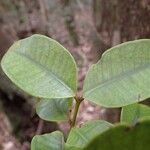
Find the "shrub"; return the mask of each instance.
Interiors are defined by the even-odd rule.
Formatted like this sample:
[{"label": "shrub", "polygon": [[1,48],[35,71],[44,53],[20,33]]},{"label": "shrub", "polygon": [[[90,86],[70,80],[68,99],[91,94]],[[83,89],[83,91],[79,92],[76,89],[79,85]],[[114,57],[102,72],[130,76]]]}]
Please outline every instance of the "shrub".
[{"label": "shrub", "polygon": [[[19,41],[13,44],[3,58],[1,62],[2,69],[12,82],[27,93],[35,97],[40,100],[36,109],[38,115],[43,119],[49,121],[54,121],[61,122],[59,121],[69,120],[70,128],[70,132],[66,141],[65,141],[62,133],[59,130],[49,134],[37,135],[33,138],[31,145],[31,150],[108,150],[112,149],[113,150],[144,150],[149,150],[150,148],[149,138],[150,132],[150,122],[149,118],[150,114],[150,107],[138,103],[150,97],[150,40],[144,39],[127,42],[116,46],[106,51],[102,56],[98,63],[91,66],[85,78],[82,96],[77,95],[77,67],[74,59],[68,51],[64,47],[54,40],[42,35],[34,35],[30,37]],[[84,99],[86,99],[98,105],[110,108],[114,107],[115,108],[122,107],[121,122],[116,125],[113,125],[105,121],[100,120],[87,122],[80,128],[75,127],[78,110],[80,105]],[[68,112],[72,105],[73,100],[75,100],[75,106],[73,110],[68,118]]]}]

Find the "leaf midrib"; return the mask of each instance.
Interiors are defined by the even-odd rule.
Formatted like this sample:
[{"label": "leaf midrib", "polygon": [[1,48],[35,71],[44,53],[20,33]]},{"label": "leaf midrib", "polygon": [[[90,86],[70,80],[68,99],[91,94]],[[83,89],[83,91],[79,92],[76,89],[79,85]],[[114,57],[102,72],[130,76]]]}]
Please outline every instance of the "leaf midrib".
[{"label": "leaf midrib", "polygon": [[70,87],[65,84],[65,83],[60,80],[62,79],[60,79],[51,71],[44,66],[40,63],[35,60],[28,55],[24,54],[26,53],[22,53],[19,51],[14,51],[15,53],[26,58],[30,61],[34,63],[34,64],[38,66],[43,70],[46,72],[48,72],[48,74],[49,74],[54,78],[62,85],[67,89],[70,91],[71,91],[72,94],[73,92]]},{"label": "leaf midrib", "polygon": [[74,129],[74,131],[78,136],[79,134],[79,138],[80,136],[83,140],[85,144],[86,143],[88,142],[88,138],[87,140],[86,137],[76,129]]},{"label": "leaf midrib", "polygon": [[107,85],[117,81],[118,80],[119,80],[126,77],[126,76],[130,75],[130,76],[142,71],[143,70],[145,70],[150,67],[149,63],[143,66],[141,66],[133,70],[130,70],[126,72],[122,72],[120,75],[113,77],[115,78],[110,78],[109,80],[99,83],[101,84],[89,90],[85,91],[84,92],[86,96],[93,92],[95,90],[99,88],[101,88]]}]

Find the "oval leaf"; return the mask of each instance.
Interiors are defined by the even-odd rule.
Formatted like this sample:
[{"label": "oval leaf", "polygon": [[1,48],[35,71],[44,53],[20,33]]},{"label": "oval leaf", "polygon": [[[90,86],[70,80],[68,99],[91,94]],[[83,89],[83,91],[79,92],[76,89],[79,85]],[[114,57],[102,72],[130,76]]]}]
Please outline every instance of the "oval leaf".
[{"label": "oval leaf", "polygon": [[70,131],[66,144],[68,145],[65,145],[73,149],[78,148],[83,148],[95,137],[101,133],[105,131],[111,127],[112,125],[109,123],[105,121],[91,121],[93,122],[89,122],[84,125],[80,128],[74,128]]},{"label": "oval leaf", "polygon": [[70,53],[62,46],[54,40],[42,35],[34,35],[30,37],[19,41],[13,44],[3,58],[1,64],[3,70],[10,79],[18,86],[23,90],[31,95],[38,97],[45,98],[64,98],[73,97],[76,90],[76,65],[74,60]]},{"label": "oval leaf", "polygon": [[98,136],[90,143],[87,146],[84,150],[149,150],[150,148],[150,120],[146,120],[148,121],[143,121],[137,124],[133,127],[125,125],[118,125],[104,132]]},{"label": "oval leaf", "polygon": [[38,135],[37,135],[32,139],[31,146],[31,150],[64,150],[64,138],[62,133],[58,131],[56,131],[50,134]]},{"label": "oval leaf", "polygon": [[131,124],[135,124],[139,119],[147,117],[150,117],[150,107],[142,104],[132,104],[127,106],[126,106],[122,108],[121,117],[121,122],[126,122]]},{"label": "oval leaf", "polygon": [[89,100],[97,104],[107,107],[119,107],[131,104],[137,102],[138,102],[138,98],[140,95],[141,101],[149,97],[150,97],[150,44],[150,40],[146,39],[142,39],[144,40],[138,40],[124,43],[114,47],[105,52],[100,61],[96,64],[92,66],[89,70],[84,83],[84,97]]},{"label": "oval leaf", "polygon": [[51,121],[64,121],[68,119],[69,108],[70,108],[72,103],[72,99],[51,99],[49,100],[46,99],[42,100],[37,104],[36,111],[40,118],[44,119],[42,120]]}]

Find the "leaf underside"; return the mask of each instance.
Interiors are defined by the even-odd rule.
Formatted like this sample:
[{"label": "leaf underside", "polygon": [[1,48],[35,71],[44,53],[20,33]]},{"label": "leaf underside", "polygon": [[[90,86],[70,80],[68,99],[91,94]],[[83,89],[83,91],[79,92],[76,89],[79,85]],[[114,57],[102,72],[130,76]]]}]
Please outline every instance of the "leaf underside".
[{"label": "leaf underside", "polygon": [[37,97],[46,98],[63,98],[74,97],[76,90],[76,65],[74,60],[70,53],[62,46],[57,42],[45,36],[39,35],[34,35],[30,37],[19,41],[13,44],[8,51],[4,56],[1,63],[2,68],[5,73],[16,85],[29,94]]},{"label": "leaf underside", "polygon": [[70,98],[68,99],[44,99],[39,102],[36,107],[36,111],[40,118],[44,119],[42,120],[51,121],[55,121],[59,122],[61,121],[65,121],[69,118],[68,117],[69,110],[72,104],[72,99]]},{"label": "leaf underside", "polygon": [[105,121],[96,120],[98,121],[94,121],[88,122],[80,128],[72,128],[70,132],[66,143],[68,147],[73,148],[71,149],[75,148],[73,149],[77,148],[81,148],[80,149],[85,147],[92,139],[101,133],[105,131],[111,127],[112,127],[112,124],[109,123]]},{"label": "leaf underside", "polygon": [[58,131],[56,131],[50,134],[38,135],[37,135],[32,139],[31,146],[31,150],[64,150],[64,138],[62,133]]},{"label": "leaf underside", "polygon": [[146,39],[142,39],[144,40],[138,40],[124,43],[114,47],[105,52],[99,62],[91,67],[88,72],[84,83],[84,87],[83,94],[85,98],[99,105],[101,105],[107,107],[120,107],[124,106],[141,101],[149,97],[150,97],[150,44],[150,40]]},{"label": "leaf underside", "polygon": [[122,108],[121,117],[121,122],[126,122],[132,124],[134,124],[140,119],[147,117],[149,118],[150,116],[150,107],[142,104],[133,104],[126,106]]}]

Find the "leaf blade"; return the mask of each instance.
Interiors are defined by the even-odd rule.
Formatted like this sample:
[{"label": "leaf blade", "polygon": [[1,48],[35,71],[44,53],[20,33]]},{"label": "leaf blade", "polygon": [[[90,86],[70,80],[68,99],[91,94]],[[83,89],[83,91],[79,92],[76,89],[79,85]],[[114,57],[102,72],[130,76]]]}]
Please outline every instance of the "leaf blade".
[{"label": "leaf blade", "polygon": [[43,120],[50,121],[58,121],[56,122],[65,121],[68,119],[69,108],[70,108],[72,104],[72,100],[70,99],[55,99],[45,100],[46,99],[42,100],[38,103],[36,107],[36,111],[39,117],[43,119]]},{"label": "leaf blade", "polygon": [[74,60],[70,53],[63,47],[57,42],[45,36],[39,35],[33,35],[33,36],[17,42],[10,48],[3,58],[1,64],[4,71],[7,76],[18,86],[26,92],[33,96],[45,98],[66,98],[75,96],[76,86],[76,65]]},{"label": "leaf blade", "polygon": [[117,149],[126,150],[143,150],[143,146],[144,146],[144,150],[149,150],[150,146],[149,140],[150,130],[150,120],[144,120],[142,121],[141,121],[137,124],[134,126],[130,126],[126,124],[119,124],[109,129],[98,136],[90,143],[87,146],[84,150],[101,150],[99,149],[106,150],[119,150]]},{"label": "leaf blade", "polygon": [[121,122],[124,122],[132,124],[136,123],[138,120],[146,117],[150,117],[150,108],[148,106],[141,104],[133,104],[126,106],[122,108],[121,115]]},{"label": "leaf blade", "polygon": [[88,72],[84,83],[83,93],[85,98],[99,105],[101,105],[107,107],[120,107],[131,104],[139,101],[138,100],[139,94],[141,98],[141,101],[149,97],[150,95],[150,82],[149,78],[150,74],[150,40],[146,39],[142,39],[144,40],[139,40],[127,42],[114,47],[105,52],[99,62],[91,67]]},{"label": "leaf blade", "polygon": [[32,138],[31,146],[31,150],[49,150],[47,149],[51,150],[49,149],[56,150],[64,150],[64,139],[63,134],[59,131],[54,131],[56,132],[52,132],[51,134],[38,135],[34,136],[33,140]]},{"label": "leaf blade", "polygon": [[79,148],[83,149],[86,145],[88,143],[95,137],[99,134],[110,128],[112,125],[109,123],[105,121],[101,121],[97,120],[98,121],[94,121],[88,122],[80,128],[73,128],[70,132],[66,143],[67,145],[68,146],[74,148]]}]

